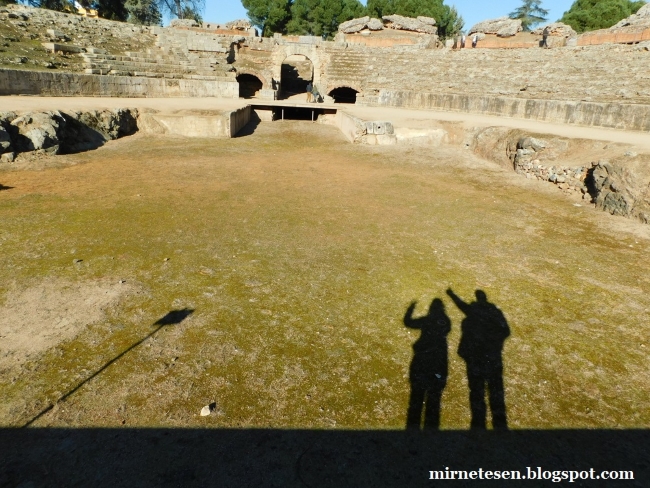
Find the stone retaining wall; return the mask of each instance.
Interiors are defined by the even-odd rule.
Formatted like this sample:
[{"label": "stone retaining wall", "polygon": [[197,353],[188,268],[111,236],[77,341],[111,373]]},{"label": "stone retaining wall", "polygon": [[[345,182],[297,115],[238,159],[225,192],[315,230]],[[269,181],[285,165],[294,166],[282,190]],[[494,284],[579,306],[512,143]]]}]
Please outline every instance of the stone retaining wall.
[{"label": "stone retaining wall", "polygon": [[593,33],[585,33],[578,38],[577,45],[582,46],[600,45],[609,43],[630,44],[637,43],[650,40],[650,29],[646,29],[640,32],[614,32],[602,30],[596,31]]},{"label": "stone retaining wall", "polygon": [[250,105],[233,111],[229,113],[229,119],[228,123],[229,129],[229,137],[234,137],[245,125],[249,123],[251,116],[252,109]]},{"label": "stone retaining wall", "polygon": [[375,105],[412,108],[433,109],[521,118],[560,123],[629,130],[650,131],[650,105],[610,103],[578,102],[571,101],[522,99],[501,97],[449,94],[421,93],[412,91],[380,90],[379,95],[361,98],[358,103],[371,106]]},{"label": "stone retaining wall", "polygon": [[0,95],[18,95],[22,94],[48,96],[97,96],[120,97],[205,97],[238,98],[239,94],[239,84],[235,81],[221,81],[113,76],[87,75],[83,74],[0,69]]}]

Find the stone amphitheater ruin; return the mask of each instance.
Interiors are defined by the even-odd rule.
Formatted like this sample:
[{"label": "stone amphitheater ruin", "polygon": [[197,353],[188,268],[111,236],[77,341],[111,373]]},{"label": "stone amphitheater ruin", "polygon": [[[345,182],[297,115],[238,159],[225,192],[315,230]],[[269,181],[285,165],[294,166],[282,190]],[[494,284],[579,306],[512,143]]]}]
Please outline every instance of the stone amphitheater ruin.
[{"label": "stone amphitheater ruin", "polygon": [[[382,20],[365,18],[344,23],[333,42],[310,36],[257,37],[255,29],[245,20],[224,25],[207,24],[200,27],[193,21],[175,21],[170,28],[138,26],[13,5],[1,9],[3,50],[0,54],[0,94],[81,97],[217,97],[222,99],[255,98],[256,112],[266,121],[281,116],[281,110],[263,102],[273,102],[304,91],[310,81],[320,90],[325,102],[312,116],[323,115],[332,104],[347,103],[368,107],[393,107],[468,112],[567,124],[650,132],[650,79],[646,70],[650,43],[650,6],[610,29],[579,35],[563,24],[551,24],[550,50],[538,50],[542,29],[523,34],[520,22],[502,18],[477,24],[468,33],[480,40],[475,50],[468,41],[462,50],[450,40],[443,49],[435,33],[435,19],[411,19],[390,15]],[[511,167],[531,177],[551,181],[569,191],[585,191],[606,210],[648,222],[650,214],[646,193],[649,180],[641,168],[625,180],[637,180],[637,185],[614,185],[625,190],[613,197],[608,189],[590,188],[583,182],[598,161],[587,161],[574,168],[543,164],[543,155],[526,156],[527,148],[519,148],[519,156],[512,150]],[[392,124],[381,125],[375,135],[372,123],[340,114],[336,117],[350,140],[384,144],[396,142]],[[249,121],[250,109],[218,126],[221,135],[233,136]],[[9,135],[3,130],[3,162],[12,161],[14,152],[32,148],[29,144],[10,149]],[[162,131],[159,117],[141,115],[142,127]],[[630,170],[601,161],[611,178]],[[3,124],[11,125],[13,115],[3,115]]]},{"label": "stone amphitheater ruin", "polygon": [[[600,449],[618,452],[614,468],[648,470],[647,356],[650,218],[650,5],[609,29],[578,35],[567,25],[551,23],[548,50],[540,47],[543,31],[521,32],[521,23],[501,17],[472,26],[466,40],[437,38],[434,18],[358,18],[342,24],[333,41],[311,36],[260,37],[247,20],[218,25],[177,20],[168,27],[148,27],[12,5],[0,8],[0,207],[4,220],[0,235],[0,383],[4,397],[0,412],[0,445],[20,446],[0,462],[0,486],[41,486],[58,467],[68,478],[50,485],[83,485],[98,478],[124,484],[103,460],[127,451],[126,471],[158,463],[170,465],[162,478],[150,477],[145,485],[185,485],[188,452],[232,477],[213,486],[243,486],[232,480],[245,477],[249,486],[405,486],[404,481],[462,458],[481,463],[475,443],[505,466],[543,461],[563,467],[582,460],[576,444],[602,464],[609,459]],[[425,438],[399,438],[372,429],[402,429],[412,341],[408,318],[437,289],[453,321],[448,350],[460,336],[462,317],[444,293],[448,288],[467,298],[482,289],[508,316],[513,335],[507,344],[506,394],[511,424],[521,437],[470,438],[463,433],[469,414],[463,365],[450,351],[450,377],[442,408],[445,448],[437,451]],[[260,447],[268,473],[257,475],[249,450]],[[347,479],[350,458],[371,468]],[[307,84],[317,87],[321,103],[307,102]],[[222,428],[220,440],[204,435],[204,427]],[[336,429],[369,429],[348,438]],[[393,462],[401,465],[400,478],[386,468]],[[83,466],[87,454],[100,476]]]}]

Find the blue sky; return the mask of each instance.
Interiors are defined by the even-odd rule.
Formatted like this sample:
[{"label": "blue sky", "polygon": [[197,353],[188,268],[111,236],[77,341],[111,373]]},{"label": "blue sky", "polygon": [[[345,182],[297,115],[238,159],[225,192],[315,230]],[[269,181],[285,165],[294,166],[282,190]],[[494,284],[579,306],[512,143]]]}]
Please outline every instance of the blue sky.
[{"label": "blue sky", "polygon": [[[507,15],[521,4],[521,0],[501,0],[493,2],[482,0],[445,0],[446,4],[457,8],[465,21],[465,30],[480,21]],[[221,23],[241,18],[246,18],[246,11],[241,4],[240,0],[206,0],[206,9],[204,17],[205,21]],[[572,4],[574,0],[543,0],[541,6],[549,11],[548,20],[557,21]],[[361,0],[364,5],[366,0]]]}]

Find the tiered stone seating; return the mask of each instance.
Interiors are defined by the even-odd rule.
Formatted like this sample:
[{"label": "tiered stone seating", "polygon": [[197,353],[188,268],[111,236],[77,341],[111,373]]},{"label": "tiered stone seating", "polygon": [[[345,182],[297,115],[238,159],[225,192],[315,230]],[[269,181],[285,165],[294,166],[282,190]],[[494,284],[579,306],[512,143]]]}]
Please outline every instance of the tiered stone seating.
[{"label": "tiered stone seating", "polygon": [[[328,73],[331,79],[341,79],[349,82],[352,86],[364,84],[369,74],[369,67],[373,64],[368,53],[358,50],[340,49],[332,52],[331,61],[328,66],[329,70]],[[380,63],[383,63],[383,59]]]},{"label": "tiered stone seating", "polygon": [[231,37],[226,37],[184,30],[172,30],[158,28],[153,30],[157,36],[156,47],[145,52],[127,52],[123,55],[88,53],[83,54],[85,71],[88,74],[166,78],[175,78],[205,80],[213,80],[234,79],[229,61]]}]

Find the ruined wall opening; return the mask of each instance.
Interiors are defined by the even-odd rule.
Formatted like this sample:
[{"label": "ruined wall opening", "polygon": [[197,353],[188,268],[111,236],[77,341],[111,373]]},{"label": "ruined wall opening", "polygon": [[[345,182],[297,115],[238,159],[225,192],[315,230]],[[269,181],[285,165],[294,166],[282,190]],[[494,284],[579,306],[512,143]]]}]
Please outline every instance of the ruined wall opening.
[{"label": "ruined wall opening", "polygon": [[280,98],[285,99],[293,97],[299,97],[301,94],[305,95],[307,86],[313,81],[313,77],[314,69],[313,64],[310,59],[303,55],[291,55],[284,60],[281,66],[281,89]]},{"label": "ruined wall opening", "polygon": [[323,109],[317,109],[293,107],[279,107],[274,109],[273,120],[293,120],[316,121],[323,115],[330,112]]},{"label": "ruined wall opening", "polygon": [[257,77],[253,75],[249,74],[241,74],[236,77],[236,79],[239,84],[239,97],[242,98],[248,99],[256,97],[258,91],[263,88],[263,82]]},{"label": "ruined wall opening", "polygon": [[340,87],[334,89],[330,91],[328,95],[334,99],[334,103],[338,103],[355,104],[358,91],[352,88],[348,87]]}]

